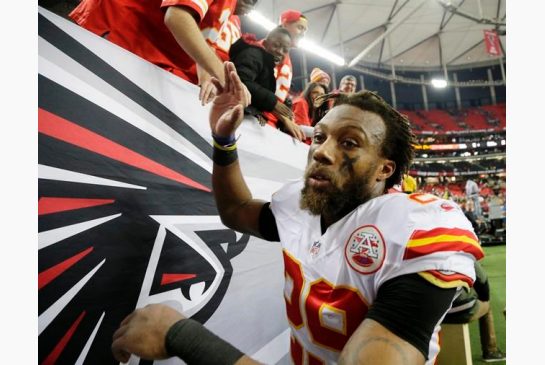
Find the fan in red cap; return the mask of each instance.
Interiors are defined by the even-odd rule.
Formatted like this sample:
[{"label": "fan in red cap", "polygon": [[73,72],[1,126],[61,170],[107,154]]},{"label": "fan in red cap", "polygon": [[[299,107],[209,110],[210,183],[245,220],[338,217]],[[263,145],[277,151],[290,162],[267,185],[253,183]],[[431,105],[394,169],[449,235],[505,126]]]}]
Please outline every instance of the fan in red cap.
[{"label": "fan in red cap", "polygon": [[[301,12],[290,9],[283,12],[280,16],[280,25],[288,31],[292,38],[292,49],[298,46],[299,42],[304,36],[308,28],[308,22],[305,16]],[[277,67],[277,87],[276,94],[281,101],[283,101],[287,98],[289,91],[293,74],[291,59],[290,59],[289,54]]]},{"label": "fan in red cap", "polygon": [[[280,25],[288,31],[292,38],[292,48],[297,47],[298,43],[304,36],[308,28],[308,22],[305,16],[300,11],[289,9],[280,14]],[[276,81],[276,90],[275,95],[277,96],[278,100],[286,104],[290,89],[292,77],[293,77],[293,69],[289,53],[276,67],[275,71]],[[278,121],[274,115],[265,113],[264,114],[270,125],[277,127]],[[292,120],[293,116],[289,116]],[[291,100],[287,103],[290,104]]]}]

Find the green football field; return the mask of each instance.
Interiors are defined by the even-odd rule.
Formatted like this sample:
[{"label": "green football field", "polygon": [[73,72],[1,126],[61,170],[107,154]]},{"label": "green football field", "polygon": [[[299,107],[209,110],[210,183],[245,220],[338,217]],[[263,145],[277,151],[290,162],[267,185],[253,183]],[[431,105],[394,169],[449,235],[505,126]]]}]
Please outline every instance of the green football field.
[{"label": "green football field", "polygon": [[[503,352],[507,352],[506,339],[506,321],[503,313],[506,303],[506,245],[484,247],[485,257],[481,262],[488,275],[490,284],[491,304],[493,312],[498,346]],[[478,321],[473,321],[470,325],[471,346],[473,357],[473,364],[478,365],[488,364],[481,360],[481,354],[479,334]],[[492,363],[500,365],[506,364],[506,361]]]}]

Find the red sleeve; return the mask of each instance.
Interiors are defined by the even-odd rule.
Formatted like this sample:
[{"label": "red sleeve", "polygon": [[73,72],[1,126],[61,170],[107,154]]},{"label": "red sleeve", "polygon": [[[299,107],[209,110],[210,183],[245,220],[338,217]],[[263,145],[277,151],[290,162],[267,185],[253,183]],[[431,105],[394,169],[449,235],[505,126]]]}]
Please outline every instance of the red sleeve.
[{"label": "red sleeve", "polygon": [[114,5],[108,2],[104,2],[89,0],[82,0],[74,10],[68,15],[74,22],[92,32],[101,36],[110,31],[109,14],[116,13],[113,9]]},{"label": "red sleeve", "polygon": [[304,125],[311,126],[311,122],[308,116],[308,112],[309,110],[307,101],[303,98],[299,98],[294,101],[293,106],[294,118],[296,123],[300,125]]},{"label": "red sleeve", "polygon": [[197,23],[200,23],[205,16],[208,11],[209,7],[215,0],[162,0],[161,8],[165,11],[167,7],[174,6],[188,7],[192,9],[198,14],[199,18]]}]

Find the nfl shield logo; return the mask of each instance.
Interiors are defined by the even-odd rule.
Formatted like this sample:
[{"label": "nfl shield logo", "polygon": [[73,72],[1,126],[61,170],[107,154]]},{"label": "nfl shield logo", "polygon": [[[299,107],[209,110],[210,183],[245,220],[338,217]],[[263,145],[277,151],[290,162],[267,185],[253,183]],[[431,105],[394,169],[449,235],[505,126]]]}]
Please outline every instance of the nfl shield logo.
[{"label": "nfl shield logo", "polygon": [[313,257],[315,257],[319,252],[321,246],[321,242],[319,241],[315,241],[312,245],[310,249],[310,255]]}]

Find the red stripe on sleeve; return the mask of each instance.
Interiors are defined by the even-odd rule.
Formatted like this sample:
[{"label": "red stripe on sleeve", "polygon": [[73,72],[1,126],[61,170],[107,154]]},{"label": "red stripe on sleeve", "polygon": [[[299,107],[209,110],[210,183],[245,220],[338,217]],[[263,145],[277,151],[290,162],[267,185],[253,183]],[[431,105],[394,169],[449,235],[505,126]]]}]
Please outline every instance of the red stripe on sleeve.
[{"label": "red stripe on sleeve", "polygon": [[438,252],[452,251],[457,252],[463,251],[472,255],[478,260],[484,257],[483,251],[478,247],[469,243],[464,242],[460,241],[447,241],[445,242],[431,243],[427,245],[414,247],[406,247],[404,255],[403,260],[406,260],[415,258]]},{"label": "red stripe on sleeve", "polygon": [[465,236],[473,239],[478,242],[478,238],[476,237],[474,233],[468,230],[457,228],[444,228],[440,227],[430,230],[415,230],[412,235],[410,239],[411,240],[419,239],[424,238],[428,238],[440,235],[448,235]]},{"label": "red stripe on sleeve", "polygon": [[429,270],[428,273],[441,280],[446,282],[450,282],[458,280],[463,281],[467,283],[471,286],[473,285],[473,280],[469,277],[460,273],[455,272],[455,273],[450,274],[446,274],[437,270]]}]

